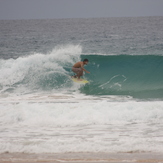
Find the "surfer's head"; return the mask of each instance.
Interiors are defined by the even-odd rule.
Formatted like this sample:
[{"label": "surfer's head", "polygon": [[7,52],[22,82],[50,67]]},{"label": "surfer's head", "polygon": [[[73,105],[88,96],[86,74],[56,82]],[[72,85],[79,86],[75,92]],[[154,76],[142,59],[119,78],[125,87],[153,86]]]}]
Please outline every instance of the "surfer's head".
[{"label": "surfer's head", "polygon": [[88,59],[84,59],[83,62],[86,66],[87,65],[89,61]]}]

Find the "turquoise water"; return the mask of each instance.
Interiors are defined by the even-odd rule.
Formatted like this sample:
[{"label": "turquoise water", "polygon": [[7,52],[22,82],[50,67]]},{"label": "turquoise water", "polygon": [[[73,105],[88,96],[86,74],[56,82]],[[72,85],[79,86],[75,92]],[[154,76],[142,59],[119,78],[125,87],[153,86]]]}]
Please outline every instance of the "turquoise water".
[{"label": "turquoise water", "polygon": [[[119,95],[130,96],[134,98],[143,99],[163,99],[163,74],[162,76],[163,68],[163,56],[149,55],[82,55],[80,53],[81,47],[70,46],[69,48],[55,50],[47,55],[41,54],[37,54],[26,57],[16,59],[2,60],[0,61],[1,65],[1,79],[0,86],[3,93],[8,93],[12,94],[17,93],[34,93],[43,92],[50,93],[61,91],[67,91],[67,93],[70,93],[78,91],[83,94],[88,95],[93,95],[97,96],[102,95]],[[71,81],[70,77],[73,73],[71,72],[71,68],[74,63],[87,57],[90,61],[89,63],[85,68],[92,73],[88,74],[85,73],[84,77],[91,82],[85,85],[78,85],[81,87],[74,87],[74,83]],[[73,48],[77,48],[75,52],[67,54],[63,54],[64,53]],[[62,58],[58,58],[61,52],[62,54]],[[75,53],[78,52],[78,55]]]},{"label": "turquoise water", "polygon": [[[106,56],[93,55],[93,56],[90,55],[86,57],[89,58],[90,62],[89,66],[87,66],[89,70],[93,73],[89,75],[86,74],[87,79],[91,81],[91,84],[85,86],[81,91],[86,94],[97,95],[128,95],[137,98],[163,98],[163,74],[162,76],[163,68],[163,56],[147,55],[140,55],[134,56],[128,55]],[[82,56],[83,59],[86,56]]]},{"label": "turquoise water", "polygon": [[[69,92],[69,90],[78,91],[83,94],[88,95],[121,95],[144,99],[162,99],[163,97],[163,39],[163,17],[141,17],[139,18],[105,18],[83,19],[65,19],[43,20],[1,20],[0,33],[1,40],[0,41],[0,64],[1,79],[0,84],[1,92],[5,92],[9,91],[9,93],[19,92],[17,88],[24,87],[23,92],[38,92],[43,91],[48,92],[56,90],[57,91],[63,90]],[[91,83],[77,89],[73,89],[73,84],[68,76],[72,75],[71,68],[74,63],[83,59],[87,58],[91,61],[87,67],[91,74],[85,74],[85,76]]]}]

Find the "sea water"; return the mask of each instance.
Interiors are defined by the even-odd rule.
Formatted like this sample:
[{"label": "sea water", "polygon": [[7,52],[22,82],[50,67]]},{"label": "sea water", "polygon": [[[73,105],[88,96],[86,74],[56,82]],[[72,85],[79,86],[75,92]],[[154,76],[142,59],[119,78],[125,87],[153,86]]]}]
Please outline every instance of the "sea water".
[{"label": "sea water", "polygon": [[[1,20],[0,23],[0,153],[8,152],[41,153],[85,152],[163,152],[163,42],[163,17],[141,17],[139,18],[100,18],[78,19],[31,20]],[[89,59],[89,64],[85,68],[92,73],[83,76],[88,80],[89,84],[82,85],[72,82],[70,76],[73,75],[71,68],[74,63],[86,58]]]}]

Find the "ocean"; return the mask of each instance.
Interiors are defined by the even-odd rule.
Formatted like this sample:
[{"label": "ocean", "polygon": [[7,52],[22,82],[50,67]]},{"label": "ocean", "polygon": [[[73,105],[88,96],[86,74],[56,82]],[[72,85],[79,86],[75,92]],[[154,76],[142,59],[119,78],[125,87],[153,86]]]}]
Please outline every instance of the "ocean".
[{"label": "ocean", "polygon": [[[65,19],[29,20],[0,20],[0,153],[33,153],[37,154],[46,153],[89,152],[128,153],[159,152],[163,153],[163,17],[132,17],[128,18],[109,18]],[[84,85],[72,82],[70,76],[73,75],[71,68],[73,64],[86,58],[90,61],[85,68],[92,73],[84,74],[84,78],[90,82]]]}]

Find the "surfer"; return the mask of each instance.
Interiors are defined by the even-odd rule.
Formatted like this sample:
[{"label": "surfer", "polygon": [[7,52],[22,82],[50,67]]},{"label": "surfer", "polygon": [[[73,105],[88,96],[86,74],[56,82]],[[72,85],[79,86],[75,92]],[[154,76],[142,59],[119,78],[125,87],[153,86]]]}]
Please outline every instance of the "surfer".
[{"label": "surfer", "polygon": [[83,71],[87,72],[85,73],[91,73],[85,69],[84,70],[84,65],[87,65],[89,61],[87,60],[89,59],[85,59],[82,61],[78,62],[73,65],[72,70],[75,74],[76,73],[77,74],[71,77],[78,78],[78,80],[83,80],[79,78],[82,76],[83,76]]}]

